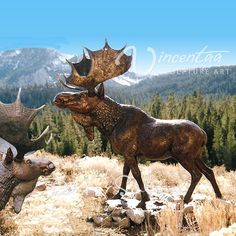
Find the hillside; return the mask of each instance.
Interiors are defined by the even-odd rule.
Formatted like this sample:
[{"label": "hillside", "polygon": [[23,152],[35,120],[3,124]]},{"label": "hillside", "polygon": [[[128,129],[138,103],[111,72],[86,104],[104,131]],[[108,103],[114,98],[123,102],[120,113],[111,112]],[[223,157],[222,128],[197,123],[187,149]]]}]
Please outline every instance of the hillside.
[{"label": "hillside", "polygon": [[161,75],[157,76],[153,76],[123,90],[123,92],[128,94],[132,97],[137,98],[145,103],[158,92],[161,96],[165,96],[171,93],[174,93],[178,95],[184,95],[192,93],[193,91],[197,91],[205,95],[209,95],[218,96],[227,94],[228,95],[232,95],[236,94],[236,66],[220,66],[222,67],[201,68],[197,68],[190,71],[180,71]]},{"label": "hillside", "polygon": [[[163,96],[167,95],[174,92],[178,95],[190,94],[194,91],[199,91],[203,94],[217,96],[224,94],[231,95],[236,94],[236,66],[219,66],[221,67],[202,68],[198,68],[187,71],[178,71],[157,76],[151,75],[138,75],[133,72],[128,72],[123,75],[106,82],[107,94],[117,99],[122,102],[126,101],[141,104],[147,103],[154,95],[158,93]],[[56,77],[62,73],[70,73],[70,68],[65,58],[75,62],[79,60],[80,56],[76,55],[69,55],[61,53],[55,49],[39,48],[29,48],[27,49],[20,49],[0,52],[0,89],[3,88],[0,92],[0,99],[4,99],[3,93],[10,92],[5,89],[6,86],[15,87],[24,87],[33,93],[33,99],[38,96],[36,94],[44,93],[44,86],[49,90],[48,95],[44,94],[44,102],[49,102],[57,92],[63,90],[62,86],[57,87],[57,82]],[[33,91],[29,88],[38,84],[38,91]]]},{"label": "hillside", "polygon": [[[111,228],[101,227],[97,227],[93,224],[85,221],[89,217],[102,214],[108,192],[110,196],[116,192],[121,180],[122,166],[123,163],[115,158],[110,159],[105,157],[87,157],[82,159],[77,156],[63,158],[59,158],[46,153],[42,154],[38,152],[29,158],[45,158],[49,159],[55,163],[57,168],[50,177],[41,177],[37,185],[41,186],[28,196],[19,215],[11,213],[11,201],[8,206],[0,215],[0,222],[4,222],[0,227],[0,233],[8,236],[19,235],[29,236],[66,235],[76,235],[80,236],[97,235],[113,235],[117,236],[132,235],[145,235],[146,227],[144,223],[140,226],[131,222],[131,227],[127,229],[122,229],[118,226]],[[223,227],[227,227],[236,222],[235,199],[235,172],[226,172],[223,167],[213,168],[224,197],[227,201],[216,200],[211,186],[208,180],[203,177],[194,192],[193,197],[193,202],[188,206],[193,206],[193,219],[187,217],[189,226],[182,229],[181,235],[208,235],[212,231],[218,230]],[[149,165],[140,165],[144,182],[149,193],[153,196],[159,196],[159,201],[168,201],[169,207],[165,208],[160,211],[155,212],[155,216],[158,220],[159,228],[156,224],[155,233],[161,232],[161,235],[180,235],[177,221],[180,212],[170,206],[176,205],[180,196],[185,193],[189,185],[190,177],[188,173],[179,165],[175,166],[158,163],[154,163]],[[136,201],[138,190],[135,180],[130,176],[128,183],[128,189],[127,196],[134,201]],[[94,188],[97,189],[97,195],[90,190]],[[200,228],[196,232],[196,225]],[[173,234],[166,234],[171,231]],[[194,222],[193,226],[189,222]]]},{"label": "hillside", "polygon": [[[73,55],[65,54],[60,52],[55,49],[45,48],[24,48],[20,49],[6,51],[0,51],[0,86],[8,85],[21,86],[38,85],[53,84],[57,82],[56,78],[59,74],[66,73],[70,73],[70,67],[66,61],[67,59],[73,62],[78,62],[80,59],[80,55]],[[140,77],[133,73],[128,72],[123,76],[121,76],[113,81],[108,83],[114,86],[130,86],[137,83],[143,79],[143,77]]]}]

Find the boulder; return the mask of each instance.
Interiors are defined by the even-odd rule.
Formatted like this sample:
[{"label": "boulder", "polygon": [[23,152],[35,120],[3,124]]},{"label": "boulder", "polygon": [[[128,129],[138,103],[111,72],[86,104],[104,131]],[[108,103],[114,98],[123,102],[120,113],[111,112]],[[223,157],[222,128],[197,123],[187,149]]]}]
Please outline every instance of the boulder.
[{"label": "boulder", "polygon": [[122,206],[121,200],[119,199],[110,199],[112,200],[108,200],[106,201],[107,205],[106,210],[109,212],[111,212],[115,209]]},{"label": "boulder", "polygon": [[136,224],[140,224],[144,221],[145,217],[144,212],[141,208],[131,209],[132,208],[126,210],[126,214],[131,220],[133,222]]},{"label": "boulder", "polygon": [[119,227],[123,229],[131,228],[130,227],[130,219],[127,217],[125,217],[122,219],[121,220],[118,224]]},{"label": "boulder", "polygon": [[142,200],[141,192],[137,192],[136,194],[135,192],[135,198],[140,201]]},{"label": "boulder", "polygon": [[103,189],[99,187],[88,187],[87,186],[85,195],[89,197],[99,197],[104,196],[103,191]]},{"label": "boulder", "polygon": [[111,214],[112,217],[123,217],[127,214],[125,214],[125,210],[119,207],[120,208],[114,208],[114,209]]},{"label": "boulder", "polygon": [[106,228],[112,227],[112,217],[110,216],[108,216],[104,218],[101,224],[102,227],[108,227]]},{"label": "boulder", "polygon": [[92,219],[96,226],[101,226],[103,222],[104,218],[101,216],[93,216]]},{"label": "boulder", "polygon": [[39,185],[35,188],[39,191],[45,191],[47,187],[46,184],[41,184]]}]

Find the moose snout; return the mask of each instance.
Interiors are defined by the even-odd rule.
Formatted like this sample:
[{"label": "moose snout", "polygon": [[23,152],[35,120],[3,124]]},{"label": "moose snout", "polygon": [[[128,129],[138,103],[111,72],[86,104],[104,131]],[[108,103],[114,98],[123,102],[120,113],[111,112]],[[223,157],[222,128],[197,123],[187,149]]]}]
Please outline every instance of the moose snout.
[{"label": "moose snout", "polygon": [[55,166],[52,162],[50,164],[49,162],[48,169],[52,171],[55,170],[56,167]]},{"label": "moose snout", "polygon": [[56,169],[55,165],[51,162],[48,162],[50,163],[46,163],[48,164],[44,166],[41,170],[43,175],[45,176],[49,175]]}]

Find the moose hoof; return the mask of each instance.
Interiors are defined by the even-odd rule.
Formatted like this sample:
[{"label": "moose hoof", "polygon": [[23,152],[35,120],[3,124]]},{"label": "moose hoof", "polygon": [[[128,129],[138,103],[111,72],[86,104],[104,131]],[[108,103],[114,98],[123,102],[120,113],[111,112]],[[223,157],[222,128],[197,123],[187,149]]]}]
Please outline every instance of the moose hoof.
[{"label": "moose hoof", "polygon": [[146,192],[144,192],[142,196],[142,200],[143,202],[150,201],[150,198],[148,193]]},{"label": "moose hoof", "polygon": [[192,198],[184,198],[184,203],[186,204],[192,201]]},{"label": "moose hoof", "polygon": [[140,209],[146,210],[146,202],[141,201],[137,206],[137,208],[142,208]]}]

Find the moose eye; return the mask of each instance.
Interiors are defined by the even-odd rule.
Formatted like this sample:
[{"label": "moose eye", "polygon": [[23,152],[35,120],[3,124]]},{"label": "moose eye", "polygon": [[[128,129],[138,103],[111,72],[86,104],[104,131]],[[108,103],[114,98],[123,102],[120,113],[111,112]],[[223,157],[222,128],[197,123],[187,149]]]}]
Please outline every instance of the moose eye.
[{"label": "moose eye", "polygon": [[27,161],[26,159],[26,164],[31,165],[32,163],[32,162],[29,158]]}]

